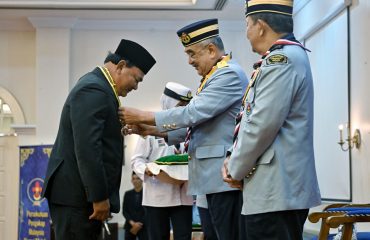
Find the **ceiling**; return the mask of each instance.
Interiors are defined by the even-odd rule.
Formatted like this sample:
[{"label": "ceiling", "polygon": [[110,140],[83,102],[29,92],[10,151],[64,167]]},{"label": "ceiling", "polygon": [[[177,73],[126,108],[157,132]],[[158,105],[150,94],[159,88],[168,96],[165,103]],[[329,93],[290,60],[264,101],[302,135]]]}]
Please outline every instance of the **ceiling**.
[{"label": "ceiling", "polygon": [[[195,20],[215,17],[227,21],[244,21],[244,14],[245,0],[145,0],[36,0],[0,0],[0,29],[4,29],[33,28],[28,21],[31,18],[51,18],[55,17],[64,18],[74,18],[80,21],[98,21],[105,20],[109,21],[126,20],[134,21],[138,20],[143,21],[150,21]],[[302,6],[311,0],[294,0],[295,7],[300,5]]]},{"label": "ceiling", "polygon": [[[128,10],[156,10],[160,9],[175,10],[181,10],[185,9],[194,10],[222,10],[225,4],[228,0],[152,0],[40,0],[36,1],[30,0],[0,0],[0,8],[19,9],[63,9],[86,10],[96,9],[99,10],[107,9]],[[241,2],[244,0],[232,0],[229,2]]]},{"label": "ceiling", "polygon": [[124,20],[133,21],[161,21],[166,22],[174,20],[194,20],[215,17],[224,20],[239,21],[243,19],[244,13],[244,0],[156,0],[57,0],[39,0],[35,1],[27,0],[0,0],[0,29],[11,30],[33,30],[34,28],[29,21],[30,18],[71,18],[78,19],[78,23],[109,21],[120,21]]}]

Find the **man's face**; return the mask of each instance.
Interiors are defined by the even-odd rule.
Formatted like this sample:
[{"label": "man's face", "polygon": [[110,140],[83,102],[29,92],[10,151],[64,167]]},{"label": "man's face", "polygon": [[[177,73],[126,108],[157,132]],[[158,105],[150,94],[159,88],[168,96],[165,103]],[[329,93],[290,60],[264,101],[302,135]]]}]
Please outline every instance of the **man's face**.
[{"label": "man's face", "polygon": [[188,63],[194,67],[197,71],[198,74],[203,77],[210,71],[213,65],[213,62],[210,49],[210,44],[206,45],[205,45],[201,43],[199,43],[186,47],[185,48],[185,52],[188,56]]},{"label": "man's face", "polygon": [[138,68],[134,66],[132,67],[123,66],[119,71],[120,71],[119,76],[119,80],[116,82],[117,86],[117,91],[119,96],[125,97],[130,91],[135,90],[138,88],[138,84],[143,81],[144,75],[144,73]]},{"label": "man's face", "polygon": [[142,187],[142,180],[135,174],[133,174],[131,180],[132,183],[134,187],[135,188],[137,189]]},{"label": "man's face", "polygon": [[254,22],[252,18],[249,16],[247,16],[246,21],[246,32],[247,38],[250,42],[253,52],[257,52],[258,53],[257,47],[258,47],[259,36],[258,34],[259,32],[258,21]]}]

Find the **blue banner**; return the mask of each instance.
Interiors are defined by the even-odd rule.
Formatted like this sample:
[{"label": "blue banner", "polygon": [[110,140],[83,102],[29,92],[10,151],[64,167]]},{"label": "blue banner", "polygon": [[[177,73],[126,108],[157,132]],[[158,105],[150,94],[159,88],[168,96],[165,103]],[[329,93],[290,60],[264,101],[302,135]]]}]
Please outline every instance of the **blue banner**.
[{"label": "blue banner", "polygon": [[47,200],[41,196],[46,170],[52,147],[51,145],[43,145],[39,146],[20,146],[20,195],[19,218],[19,229],[18,240],[50,240],[50,218]]}]

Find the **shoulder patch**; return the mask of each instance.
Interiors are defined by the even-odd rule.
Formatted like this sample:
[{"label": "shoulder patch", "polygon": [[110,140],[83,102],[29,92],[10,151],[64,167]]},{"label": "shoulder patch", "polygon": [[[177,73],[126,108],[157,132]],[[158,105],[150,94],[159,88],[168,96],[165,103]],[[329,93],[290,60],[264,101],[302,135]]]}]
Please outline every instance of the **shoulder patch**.
[{"label": "shoulder patch", "polygon": [[287,56],[280,54],[276,54],[271,56],[266,59],[266,63],[267,65],[280,64],[284,64],[288,63],[288,59]]}]

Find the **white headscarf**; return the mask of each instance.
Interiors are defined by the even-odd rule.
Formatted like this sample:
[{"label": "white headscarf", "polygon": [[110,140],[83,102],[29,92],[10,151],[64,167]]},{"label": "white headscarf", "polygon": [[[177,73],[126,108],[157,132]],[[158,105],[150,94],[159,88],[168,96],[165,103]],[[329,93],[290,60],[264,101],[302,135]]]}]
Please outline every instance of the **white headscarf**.
[{"label": "white headscarf", "polygon": [[[179,98],[180,97],[191,98],[191,89],[188,88],[178,83],[172,82],[168,82],[166,85],[164,93],[166,90],[167,89],[177,94]],[[173,97],[171,97],[169,96],[163,93],[160,98],[160,103],[162,110],[166,110],[175,107],[180,101],[181,100]]]}]

